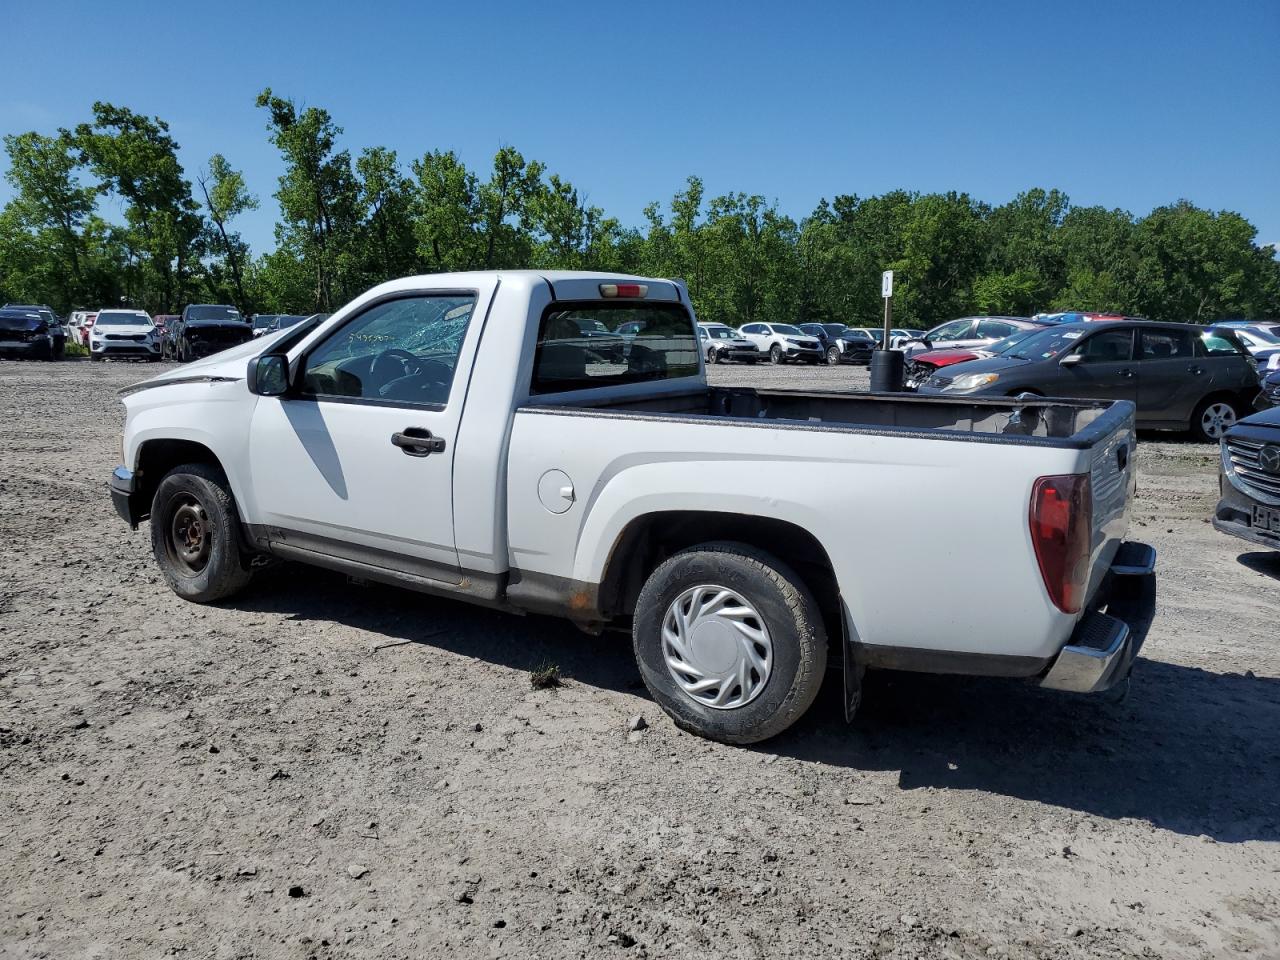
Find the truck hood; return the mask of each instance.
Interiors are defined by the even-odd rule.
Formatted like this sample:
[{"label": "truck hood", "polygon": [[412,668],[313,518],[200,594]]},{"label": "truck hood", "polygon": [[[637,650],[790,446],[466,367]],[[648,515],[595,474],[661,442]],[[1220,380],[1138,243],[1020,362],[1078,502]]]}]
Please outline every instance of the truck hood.
[{"label": "truck hood", "polygon": [[241,380],[245,378],[248,359],[264,352],[287,331],[280,331],[221,351],[206,358],[187,363],[126,388],[130,392],[145,388],[160,386],[170,383],[185,383],[194,380]]},{"label": "truck hood", "polygon": [[0,318],[0,331],[12,332],[35,331],[44,321],[37,317],[7,316]]},{"label": "truck hood", "polygon": [[225,319],[212,318],[208,319],[194,319],[186,321],[186,328],[193,330],[215,328],[227,328],[247,331],[252,329],[250,324],[240,321]]}]

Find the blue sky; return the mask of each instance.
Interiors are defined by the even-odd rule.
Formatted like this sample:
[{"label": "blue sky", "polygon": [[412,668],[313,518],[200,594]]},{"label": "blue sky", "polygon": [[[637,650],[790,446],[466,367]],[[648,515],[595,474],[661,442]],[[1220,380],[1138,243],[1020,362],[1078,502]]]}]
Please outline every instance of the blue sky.
[{"label": "blue sky", "polygon": [[88,119],[91,102],[104,99],[169,121],[190,177],[217,151],[243,170],[263,206],[239,225],[257,249],[270,245],[280,164],[253,98],[263,88],[331,111],[354,155],[363,145],[390,145],[405,163],[431,148],[454,149],[473,168],[485,169],[497,147],[509,143],[571,181],[607,212],[635,225],[649,200],[667,201],[691,173],[703,177],[710,195],[734,190],[762,194],[799,219],[824,195],[956,189],[998,203],[1031,186],[1060,187],[1076,204],[1121,207],[1139,214],[1179,198],[1244,214],[1259,228],[1259,242],[1280,242],[1280,1],[1045,3],[1028,2],[726,3],[369,3],[72,3],[11,1],[3,16],[9,40],[0,92],[0,132],[50,131]]}]

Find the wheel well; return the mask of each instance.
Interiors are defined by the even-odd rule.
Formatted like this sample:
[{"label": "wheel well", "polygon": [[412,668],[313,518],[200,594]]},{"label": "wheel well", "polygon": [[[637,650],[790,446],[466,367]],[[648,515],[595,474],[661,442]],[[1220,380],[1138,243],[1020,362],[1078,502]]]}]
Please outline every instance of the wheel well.
[{"label": "wheel well", "polygon": [[636,601],[645,582],[656,567],[680,550],[702,543],[717,541],[738,542],[770,553],[789,566],[800,576],[819,604],[829,636],[839,636],[841,631],[837,581],[829,556],[818,540],[807,530],[790,522],[759,516],[731,513],[688,511],[670,511],[642,516],[630,522],[614,544],[600,587],[599,606],[608,618],[629,617],[634,611]]},{"label": "wheel well", "polygon": [[162,479],[173,467],[186,463],[205,463],[221,469],[221,465],[215,454],[207,447],[195,441],[172,439],[157,439],[144,442],[138,452],[135,474],[136,484],[133,497],[141,519],[146,519],[156,489]]}]

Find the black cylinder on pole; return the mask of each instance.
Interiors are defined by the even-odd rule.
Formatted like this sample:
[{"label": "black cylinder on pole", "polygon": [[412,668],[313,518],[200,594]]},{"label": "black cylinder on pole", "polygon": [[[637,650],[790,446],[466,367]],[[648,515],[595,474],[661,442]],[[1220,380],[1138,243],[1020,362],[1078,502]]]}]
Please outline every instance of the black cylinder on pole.
[{"label": "black cylinder on pole", "polygon": [[875,349],[872,354],[870,366],[870,392],[894,392],[903,390],[904,378],[904,353],[900,350]]}]

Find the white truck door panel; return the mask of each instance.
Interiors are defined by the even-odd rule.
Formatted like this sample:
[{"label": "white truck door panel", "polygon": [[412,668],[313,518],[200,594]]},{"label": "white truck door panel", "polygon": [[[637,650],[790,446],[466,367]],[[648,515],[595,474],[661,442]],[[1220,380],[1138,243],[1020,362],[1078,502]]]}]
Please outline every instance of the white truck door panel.
[{"label": "white truck door panel", "polygon": [[249,456],[253,496],[252,522],[265,528],[268,538],[299,548],[455,583],[461,578],[454,531],[453,468],[457,437],[475,353],[488,307],[497,288],[496,279],[467,278],[482,289],[403,291],[370,303],[293,358],[299,370],[287,397],[260,397],[250,425]]},{"label": "white truck door panel", "polygon": [[[457,416],[450,412],[302,399],[261,398],[254,415],[250,443],[250,458],[260,522],[302,547],[324,549],[320,540],[347,541],[370,549],[369,562],[377,563],[377,552],[416,558],[456,580],[458,561],[454,546],[451,471]],[[426,429],[443,449],[424,456],[411,456],[392,443],[392,436],[409,428]]]}]

